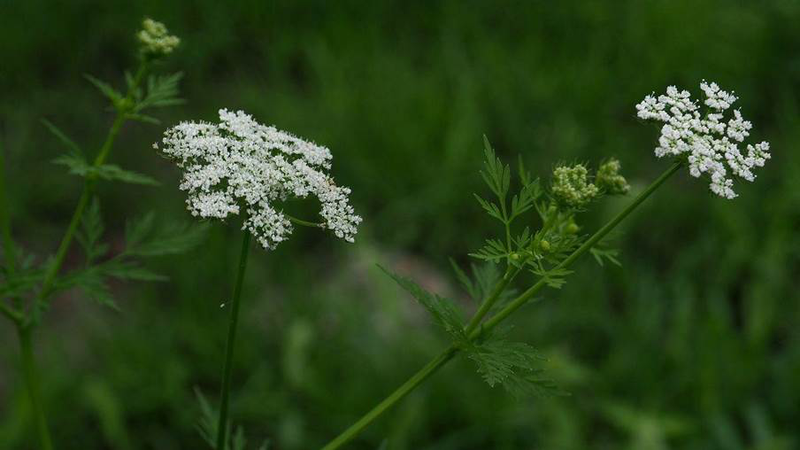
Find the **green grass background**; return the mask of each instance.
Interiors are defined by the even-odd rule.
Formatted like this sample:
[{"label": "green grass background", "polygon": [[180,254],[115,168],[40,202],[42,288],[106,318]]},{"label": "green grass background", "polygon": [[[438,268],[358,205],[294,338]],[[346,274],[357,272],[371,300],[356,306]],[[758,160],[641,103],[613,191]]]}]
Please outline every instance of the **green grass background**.
[{"label": "green grass background", "polygon": [[[470,195],[480,191],[481,138],[486,133],[502,157],[512,162],[520,153],[533,172],[545,176],[556,163],[618,157],[636,191],[668,165],[652,156],[657,130],[636,121],[634,106],[644,95],[672,83],[695,91],[704,77],[738,93],[743,114],[755,123],[754,137],[772,142],[773,158],[754,184],[738,184],[739,198],[732,202],[710,196],[704,183],[680,173],[620,227],[621,267],[600,267],[585,259],[562,291],[551,291],[513,317],[514,335],[547,354],[549,373],[572,396],[518,401],[482,382],[469,361],[449,365],[361,436],[351,449],[449,449],[678,449],[771,450],[800,448],[800,308],[798,304],[800,237],[800,3],[791,0],[739,1],[533,1],[459,2],[87,1],[3,0],[0,4],[0,139],[6,152],[15,237],[41,259],[54,250],[79,194],[80,180],[47,162],[64,151],[39,122],[46,117],[90,150],[99,148],[112,117],[101,97],[82,77],[85,72],[121,85],[121,72],[135,63],[134,33],[144,15],[163,21],[184,43],[160,70],[184,72],[185,105],[158,113],[163,126],[127,124],[112,155],[113,162],[160,179],[161,188],[103,185],[101,199],[111,242],[118,242],[124,220],[154,209],[161,220],[188,220],[174,167],[150,149],[165,127],[180,120],[215,119],[217,108],[244,109],[259,119],[332,148],[336,179],[353,188],[353,202],[365,220],[355,246],[303,228],[275,252],[253,251],[245,285],[241,329],[234,366],[233,419],[245,425],[251,443],[268,437],[276,450],[311,449],[323,445],[447,344],[422,311],[373,265],[381,262],[441,293],[464,299],[447,264],[449,255],[466,265],[468,253],[497,231]],[[199,415],[194,388],[216,400],[227,313],[220,305],[230,293],[239,243],[237,227],[215,225],[205,243],[189,255],[159,259],[152,265],[172,278],[168,283],[113,286],[123,312],[112,312],[71,293],[56,300],[36,341],[50,423],[58,449],[205,449],[194,427]],[[13,327],[0,325],[0,449],[34,449],[31,417],[20,375]],[[590,231],[624,204],[614,199],[584,217]]]}]

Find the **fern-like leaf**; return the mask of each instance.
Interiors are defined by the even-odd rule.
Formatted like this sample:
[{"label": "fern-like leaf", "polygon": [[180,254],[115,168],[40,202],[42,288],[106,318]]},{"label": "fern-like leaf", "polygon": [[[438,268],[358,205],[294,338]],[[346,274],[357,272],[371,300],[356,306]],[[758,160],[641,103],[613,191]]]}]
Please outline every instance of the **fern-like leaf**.
[{"label": "fern-like leaf", "polygon": [[485,169],[480,172],[482,177],[488,186],[497,196],[503,202],[509,190],[511,174],[509,166],[502,163],[497,157],[486,136],[484,136],[485,165]]},{"label": "fern-like leaf", "polygon": [[90,75],[86,74],[83,76],[107,98],[111,101],[112,105],[118,109],[123,99],[123,95],[108,84]]},{"label": "fern-like leaf", "polygon": [[146,109],[151,108],[158,108],[176,105],[183,104],[185,100],[178,98],[179,90],[179,83],[183,76],[182,72],[178,72],[173,74],[164,76],[152,76],[148,78],[147,85],[147,93],[143,98],[139,98],[132,112],[133,114],[137,114]]},{"label": "fern-like leaf", "polygon": [[82,149],[72,140],[64,133],[49,121],[43,119],[42,122],[47,129],[63,144],[68,148],[70,152],[80,155],[83,153]]},{"label": "fern-like leaf", "polygon": [[401,287],[414,297],[431,315],[435,323],[442,327],[457,342],[462,343],[467,341],[466,335],[464,331],[464,324],[459,311],[455,304],[451,301],[436,294],[429,292],[421,287],[412,280],[394,273],[379,265],[378,267],[396,282]]},{"label": "fern-like leaf", "polygon": [[501,385],[511,394],[518,397],[532,395],[546,395],[554,393],[556,389],[552,382],[542,376],[542,369],[538,367],[544,359],[535,348],[525,343],[519,342],[509,342],[502,335],[506,333],[501,331],[489,337],[483,342],[466,347],[466,356],[476,363],[477,369],[482,377],[491,387]]},{"label": "fern-like leaf", "polygon": [[472,257],[483,260],[493,262],[497,262],[508,257],[511,252],[501,240],[497,239],[487,239],[485,244],[482,248],[475,252],[470,254]]}]

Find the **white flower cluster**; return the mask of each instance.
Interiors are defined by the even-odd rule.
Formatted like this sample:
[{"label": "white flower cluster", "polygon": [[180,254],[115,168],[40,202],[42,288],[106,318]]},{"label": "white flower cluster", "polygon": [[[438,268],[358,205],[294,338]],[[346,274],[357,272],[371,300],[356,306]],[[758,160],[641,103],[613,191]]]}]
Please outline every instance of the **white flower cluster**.
[{"label": "white flower cluster", "polygon": [[732,118],[725,122],[724,114],[738,98],[732,94],[721,90],[717,84],[703,81],[700,86],[705,96],[706,113],[701,115],[699,104],[691,99],[688,91],[680,91],[674,86],[668,87],[665,95],[655,96],[650,94],[636,106],[638,118],[663,122],[659,144],[655,151],[657,157],[669,156],[686,157],[691,175],[697,178],[706,172],[711,177],[710,190],[721,197],[731,199],[737,196],[733,189],[733,179],[728,173],[752,182],[756,177],[751,171],[756,167],[762,167],[770,156],[768,143],[748,144],[744,156],[738,146],[749,136],[752,126],[751,122],[744,120],[739,110],[734,110]]},{"label": "white flower cluster", "polygon": [[292,233],[292,224],[288,217],[278,210],[274,203],[292,198],[304,198],[314,194],[321,203],[322,226],[330,230],[338,237],[352,243],[362,218],[356,215],[348,200],[350,188],[336,186],[326,171],[330,169],[332,156],[329,149],[304,140],[270,126],[261,125],[243,111],[233,112],[223,109],[219,113],[220,123],[194,122],[183,122],[165,132],[161,151],[184,171],[180,189],[188,192],[188,209],[197,217],[223,219],[232,214],[238,214],[243,207],[247,216],[242,228],[249,230],[266,249],[272,249]]},{"label": "white flower cluster", "polygon": [[142,28],[137,35],[139,41],[143,52],[150,55],[159,56],[171,53],[180,43],[180,38],[169,34],[165,25],[152,19],[146,18],[142,24]]}]

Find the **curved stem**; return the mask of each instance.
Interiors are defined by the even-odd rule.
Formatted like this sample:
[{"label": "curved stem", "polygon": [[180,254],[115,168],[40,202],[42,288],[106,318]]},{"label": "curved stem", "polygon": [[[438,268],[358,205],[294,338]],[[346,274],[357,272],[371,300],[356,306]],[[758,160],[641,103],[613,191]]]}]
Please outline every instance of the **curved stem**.
[{"label": "curved stem", "polygon": [[[618,213],[615,217],[596,232],[577,249],[552,270],[557,271],[568,267],[589,250],[607,235],[672,175],[681,167],[682,163],[676,162],[656,179],[644,190],[624,209]],[[541,279],[510,303],[494,316],[486,321],[480,332],[489,331],[526,303],[539,291],[546,285],[545,280]]]},{"label": "curved stem", "polygon": [[21,352],[23,373],[33,413],[40,446],[42,450],[52,450],[53,446],[42,404],[39,383],[38,372],[35,363],[32,347],[32,341],[31,330],[18,327],[18,333]]},{"label": "curved stem", "polygon": [[[406,382],[332,441],[323,448],[323,450],[335,450],[340,448],[355,437],[377,418],[445,364],[459,351],[452,344],[446,351],[426,365]],[[555,268],[562,269],[568,267],[595,245],[611,231],[681,167],[681,163],[676,162],[663,173],[644,190],[624,209],[617,214],[614,218],[601,228]],[[469,339],[474,340],[483,333],[494,328],[511,314],[525,304],[540,290],[547,285],[541,278],[537,283],[523,293],[478,328],[480,321],[473,319],[468,326],[472,328],[469,334]]]},{"label": "curved stem", "polygon": [[454,346],[451,346],[431,361],[396,390],[337,437],[322,448],[322,450],[332,450],[340,448],[355,437],[377,418],[412,391],[420,384],[447,362],[456,354],[457,350]]},{"label": "curved stem", "polygon": [[[7,199],[5,176],[5,159],[4,148],[0,148],[0,233],[2,233],[2,239],[3,251],[6,263],[6,270],[8,275],[7,280],[13,280],[16,273],[16,246],[11,233],[11,227],[10,214]],[[19,310],[23,307],[21,299],[17,296],[12,296],[12,302],[13,306],[9,306],[4,303],[4,300],[0,300],[0,310],[10,319],[17,324],[21,323],[22,319],[22,314]]]},{"label": "curved stem", "polygon": [[21,312],[8,305],[1,300],[0,301],[0,312],[4,315],[10,320],[19,326],[23,322],[24,318]]},{"label": "curved stem", "polygon": [[299,225],[308,227],[319,228],[323,228],[323,224],[304,220],[297,218],[294,217],[284,213],[288,220],[293,223]]},{"label": "curved stem", "polygon": [[[53,261],[48,267],[43,280],[41,288],[32,308],[33,322],[37,322],[40,308],[52,291],[56,278],[82,218],[84,212],[93,194],[95,181],[94,177],[88,175],[85,180],[82,192],[66,231],[60,243]],[[105,162],[112,148],[122,126],[128,117],[128,110],[119,110],[103,144],[93,163],[93,167],[99,167]],[[126,98],[127,104],[132,99],[135,91],[143,79],[146,72],[146,64],[142,62],[127,93]]]},{"label": "curved stem", "polygon": [[466,335],[470,335],[481,322],[484,317],[491,309],[499,298],[502,293],[515,276],[519,273],[521,267],[509,265],[503,277],[495,286],[490,295],[486,298],[468,324],[465,328]]},{"label": "curved stem", "polygon": [[4,258],[5,256],[7,270],[12,277],[16,270],[16,248],[11,233],[10,215],[7,201],[5,177],[5,158],[4,149],[0,148],[0,232],[2,232],[2,239]]},{"label": "curved stem", "polygon": [[239,313],[242,284],[246,268],[251,236],[248,231],[244,231],[237,276],[234,287],[229,320],[223,376],[221,392],[221,401],[219,419],[217,431],[217,443],[216,450],[227,450],[226,442],[228,429],[228,409],[234,347]]}]

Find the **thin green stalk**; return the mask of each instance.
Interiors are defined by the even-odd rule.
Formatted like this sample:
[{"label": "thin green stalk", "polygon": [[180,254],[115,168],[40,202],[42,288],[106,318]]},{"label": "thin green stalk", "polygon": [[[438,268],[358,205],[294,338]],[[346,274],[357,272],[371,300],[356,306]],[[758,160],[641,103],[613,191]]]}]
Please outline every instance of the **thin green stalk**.
[{"label": "thin green stalk", "polygon": [[[624,209],[595,233],[577,249],[552,270],[557,271],[568,267],[600,241],[645,200],[659,187],[681,167],[682,163],[676,162],[665,171],[644,190]],[[493,317],[486,321],[480,332],[489,331],[526,303],[539,291],[546,285],[545,279],[540,279],[539,281],[511,302]]]},{"label": "thin green stalk", "polygon": [[470,335],[481,322],[484,317],[491,309],[507,286],[521,269],[522,268],[513,265],[509,265],[503,277],[495,286],[490,295],[486,298],[465,328],[466,335]]},{"label": "thin green stalk", "polygon": [[[460,350],[452,344],[448,349],[430,362],[396,390],[337,437],[325,446],[322,450],[337,450],[354,438],[377,418],[409,393],[451,359]],[[617,214],[614,218],[601,228],[554,269],[562,269],[568,267],[600,241],[681,167],[681,163],[676,162],[663,173],[643,191],[624,209]],[[495,315],[478,327],[480,320],[473,319],[468,326],[472,326],[469,335],[470,340],[474,340],[483,333],[492,329],[527,302],[547,284],[541,278],[537,283],[520,295]]]},{"label": "thin green stalk", "polygon": [[[66,231],[60,243],[53,260],[46,270],[39,293],[30,309],[30,316],[21,311],[17,311],[0,302],[0,311],[15,322],[19,336],[24,376],[35,418],[41,450],[52,450],[53,448],[41,402],[38,374],[32,349],[32,332],[34,325],[38,323],[40,310],[53,288],[58,274],[94,190],[94,177],[86,177],[83,189]],[[106,138],[93,164],[95,168],[103,164],[109,155],[121,127],[127,118],[128,111],[123,106],[118,112]],[[0,209],[2,213],[2,232],[7,258],[12,258],[8,265],[13,268],[13,244],[9,246],[11,239],[9,222],[6,213],[5,194],[3,186]],[[130,104],[135,92],[142,80],[146,71],[146,64],[142,62],[126,95],[125,104]],[[12,249],[10,254],[8,249]]]},{"label": "thin green stalk", "polygon": [[22,323],[24,319],[22,313],[10,306],[0,301],[0,312],[13,322],[18,325]]},{"label": "thin green stalk", "polygon": [[243,238],[237,276],[232,297],[226,346],[225,359],[223,371],[223,379],[221,391],[221,402],[217,434],[217,450],[227,450],[226,442],[228,427],[228,409],[234,347],[239,314],[242,284],[247,264],[247,258],[250,245],[250,233],[245,230]]},{"label": "thin green stalk", "polygon": [[317,228],[324,228],[323,224],[304,220],[285,214],[285,215],[289,221],[295,224],[308,227]]},{"label": "thin green stalk", "polygon": [[[10,215],[7,199],[5,176],[5,159],[4,148],[0,148],[0,233],[2,233],[3,252],[6,262],[6,269],[9,280],[14,278],[16,271],[16,247],[12,237]],[[21,314],[18,310],[22,308],[22,300],[17,296],[12,296],[13,308],[6,305],[0,299],[0,308],[12,321],[19,322]]]},{"label": "thin green stalk", "polygon": [[[33,307],[34,315],[38,314],[38,309],[51,293],[54,284],[81,220],[84,212],[93,194],[95,182],[94,177],[89,176],[85,179],[82,192],[67,229],[60,243],[53,261],[48,267],[43,280],[42,285]],[[93,163],[93,167],[99,167],[105,162],[112,148],[122,126],[128,117],[128,111],[124,108],[119,110],[103,144]],[[137,71],[132,84],[129,88],[124,103],[129,105],[136,90],[143,79],[146,72],[146,64],[142,63]]]},{"label": "thin green stalk", "polygon": [[376,419],[411,392],[420,384],[456,355],[457,349],[452,345],[431,361],[396,390],[337,437],[322,448],[322,450],[332,450],[340,448],[359,434]]},{"label": "thin green stalk", "polygon": [[14,275],[16,268],[16,248],[13,240],[11,236],[10,213],[8,208],[5,178],[5,158],[4,149],[0,147],[0,232],[2,232],[3,252],[5,257],[7,270],[10,276]]},{"label": "thin green stalk", "polygon": [[38,372],[35,363],[32,346],[31,328],[26,328],[18,327],[18,332],[20,343],[22,361],[23,373],[35,421],[40,447],[43,450],[52,450],[53,446],[42,404],[39,383]]}]

